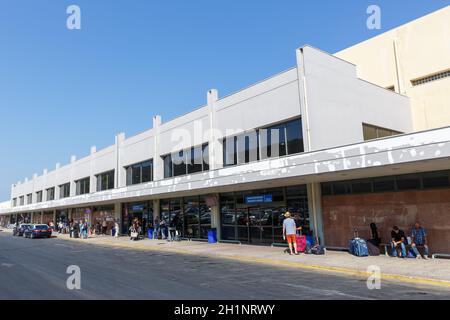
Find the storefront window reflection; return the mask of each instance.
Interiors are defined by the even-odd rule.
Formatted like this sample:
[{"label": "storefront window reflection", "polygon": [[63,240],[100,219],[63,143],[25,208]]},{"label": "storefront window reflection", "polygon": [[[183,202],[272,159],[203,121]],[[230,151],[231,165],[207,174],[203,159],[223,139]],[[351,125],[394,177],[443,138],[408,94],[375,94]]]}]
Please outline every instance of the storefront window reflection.
[{"label": "storefront window reflection", "polygon": [[256,244],[266,244],[279,243],[283,242],[282,235],[282,226],[284,219],[284,214],[288,210],[292,213],[297,222],[297,226],[302,226],[307,233],[309,230],[309,215],[306,186],[298,186],[298,187],[238,192],[231,194],[223,194],[220,199],[221,213],[221,228],[222,240],[230,240]]}]

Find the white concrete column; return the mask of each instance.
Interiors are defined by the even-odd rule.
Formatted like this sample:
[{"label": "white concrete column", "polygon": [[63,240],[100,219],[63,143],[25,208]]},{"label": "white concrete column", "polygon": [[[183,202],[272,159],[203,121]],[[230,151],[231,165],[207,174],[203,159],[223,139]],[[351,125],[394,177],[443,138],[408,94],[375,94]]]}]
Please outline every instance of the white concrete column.
[{"label": "white concrete column", "polygon": [[154,181],[163,180],[164,178],[164,163],[160,153],[160,145],[161,141],[160,134],[160,127],[162,123],[162,117],[158,115],[157,115],[153,117],[154,142],[154,148],[153,169],[153,173]]},{"label": "white concrete column", "polygon": [[[54,188],[55,188],[54,191],[54,200],[59,200],[60,198],[60,190],[59,185],[55,185]],[[57,162],[55,170],[59,170],[60,166],[61,166],[59,162],[58,164]],[[55,179],[55,181],[58,181],[58,179]],[[58,175],[59,174],[55,175],[58,176]]]},{"label": "white concrete column", "polygon": [[220,209],[220,199],[219,194],[215,194],[214,196],[215,196],[217,201],[216,204],[211,207],[211,227],[217,229],[217,237],[218,241],[221,240],[221,228]]},{"label": "white concrete column", "polygon": [[118,222],[119,226],[119,231],[118,229],[119,235],[122,233],[122,204],[120,203],[116,203],[114,204],[115,220]]},{"label": "white concrete column", "polygon": [[75,155],[72,155],[70,159],[71,170],[69,171],[71,172],[70,177],[70,197],[72,197],[76,196],[76,184],[74,180],[74,165],[77,159]]},{"label": "white concrete column", "polygon": [[96,146],[91,146],[90,151],[90,193],[94,193],[98,191],[97,188],[97,182],[94,170],[94,161],[97,150]]},{"label": "white concrete column", "polygon": [[310,127],[307,90],[307,85],[305,73],[304,62],[303,50],[301,48],[296,50],[297,69],[298,83],[299,101],[301,118],[303,131],[304,151],[307,152],[312,151],[311,139],[310,134],[311,132]]},{"label": "white concrete column", "polygon": [[219,169],[223,167],[223,145],[218,139],[219,134],[216,128],[218,128],[217,121],[218,121],[216,113],[216,103],[218,100],[218,91],[215,89],[210,89],[207,94],[207,103],[209,110],[209,130],[210,134],[209,141],[209,165],[211,170]]},{"label": "white concrete column", "polygon": [[115,153],[116,161],[115,172],[115,176],[114,187],[117,188],[121,187],[126,186],[126,177],[125,170],[121,165],[121,161],[120,156],[121,146],[123,142],[126,138],[125,133],[118,133],[120,134],[116,135],[115,142]]},{"label": "white concrete column", "polygon": [[325,241],[323,229],[323,218],[322,214],[321,193],[321,187],[320,183],[312,183],[307,185],[308,200],[309,212],[309,217],[312,231],[314,232],[314,237],[316,238],[318,237],[321,245],[325,245]]},{"label": "white concrete column", "polygon": [[153,201],[153,219],[157,218],[156,217],[160,218],[160,200],[158,199],[154,200]]}]

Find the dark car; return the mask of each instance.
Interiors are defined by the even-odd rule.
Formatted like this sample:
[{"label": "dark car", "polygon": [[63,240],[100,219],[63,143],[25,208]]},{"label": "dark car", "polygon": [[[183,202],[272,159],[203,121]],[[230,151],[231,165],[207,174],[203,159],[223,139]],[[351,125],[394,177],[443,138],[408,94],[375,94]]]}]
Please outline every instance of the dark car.
[{"label": "dark car", "polygon": [[52,236],[52,232],[53,230],[47,225],[38,224],[36,225],[32,225],[24,231],[24,237],[33,239],[36,238],[51,238]]},{"label": "dark car", "polygon": [[27,228],[31,227],[31,224],[21,224],[19,225],[14,227],[13,232],[13,236],[23,236],[24,232]]}]

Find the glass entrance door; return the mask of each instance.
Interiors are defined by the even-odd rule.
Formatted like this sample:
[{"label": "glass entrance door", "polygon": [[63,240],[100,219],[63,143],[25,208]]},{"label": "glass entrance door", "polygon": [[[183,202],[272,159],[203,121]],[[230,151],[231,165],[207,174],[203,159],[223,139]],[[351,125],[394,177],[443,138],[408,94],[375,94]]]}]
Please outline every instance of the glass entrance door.
[{"label": "glass entrance door", "polygon": [[262,206],[260,207],[252,207],[248,209],[248,225],[249,243],[256,244],[265,244],[265,245],[273,243],[273,208],[267,208]]}]

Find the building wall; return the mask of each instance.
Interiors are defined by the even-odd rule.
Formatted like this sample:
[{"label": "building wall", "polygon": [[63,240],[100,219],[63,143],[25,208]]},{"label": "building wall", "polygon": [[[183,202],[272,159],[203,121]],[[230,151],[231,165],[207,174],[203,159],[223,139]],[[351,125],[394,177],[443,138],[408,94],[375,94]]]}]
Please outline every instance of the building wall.
[{"label": "building wall", "polygon": [[363,132],[362,123],[365,123],[406,133],[412,132],[412,125],[409,99],[403,96],[357,78],[356,67],[352,64],[335,57],[325,52],[306,46],[301,51],[298,64],[302,65],[300,73],[304,83],[304,109],[301,114],[308,114],[311,150],[320,150],[336,146],[360,142]]},{"label": "building wall", "polygon": [[337,53],[336,56],[353,63],[357,66],[357,72],[359,77],[383,87],[395,86],[396,91],[411,98],[414,123],[415,130],[423,130],[441,127],[450,125],[450,78],[443,79],[417,86],[413,86],[411,81],[420,78],[450,69],[450,5],[442,9],[392,30]]},{"label": "building wall", "polygon": [[[34,175],[33,179],[13,185],[11,199],[32,193],[35,198],[38,191],[56,187],[55,200],[59,197],[59,185],[71,182],[71,197],[75,196],[75,180],[91,177],[91,193],[96,193],[96,175],[111,170],[116,170],[116,188],[126,188],[126,166],[151,159],[154,159],[154,182],[164,180],[162,156],[183,149],[209,142],[210,166],[213,171],[221,168],[222,153],[221,142],[223,137],[230,136],[249,130],[289,120],[296,117],[302,117],[304,135],[309,137],[311,147],[305,146],[307,152],[356,143],[363,141],[362,123],[366,122],[402,132],[410,132],[411,122],[407,98],[356,78],[356,68],[351,64],[319,50],[308,46],[300,50],[303,55],[296,68],[278,74],[231,95],[219,99],[214,89],[208,92],[207,105],[167,122],[163,123],[160,116],[153,117],[153,128],[128,138],[122,133],[116,136],[116,144],[99,151],[93,146],[90,155],[78,160],[73,156],[69,164],[62,166],[57,165],[55,170],[49,172],[45,170],[41,176]],[[305,114],[307,99],[303,99],[306,91],[308,98],[308,115]],[[305,93],[299,78],[307,84]],[[75,198],[84,201],[90,194]],[[305,129],[305,120],[310,124],[309,130]],[[162,184],[170,185],[172,180],[168,179]],[[143,186],[133,186],[128,189],[139,188]],[[173,181],[178,181],[182,178],[178,177]],[[389,117],[381,116],[390,113]],[[144,187],[151,188],[151,184]],[[249,165],[256,168],[255,164]]]},{"label": "building wall", "polygon": [[12,206],[11,205],[10,201],[6,201],[4,202],[0,202],[0,209],[8,209]]},{"label": "building wall", "polygon": [[370,238],[370,231],[369,224],[373,222],[377,224],[383,242],[387,244],[390,240],[390,233],[394,225],[398,225],[409,237],[413,224],[418,220],[427,230],[431,252],[450,253],[450,189],[438,189],[434,190],[427,190],[355,195],[322,196],[323,221],[326,246],[347,247],[349,239],[353,238],[354,228],[358,229],[360,238]]}]

